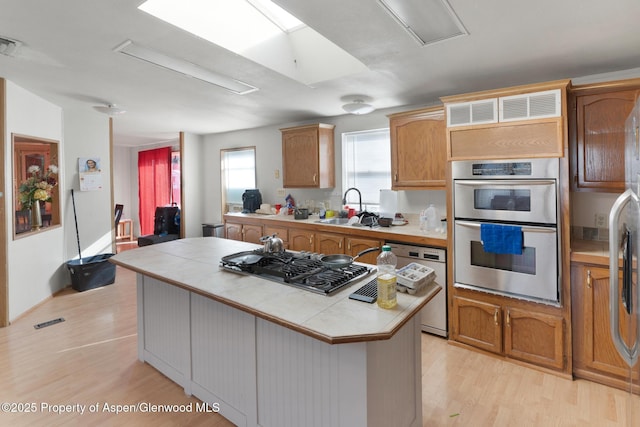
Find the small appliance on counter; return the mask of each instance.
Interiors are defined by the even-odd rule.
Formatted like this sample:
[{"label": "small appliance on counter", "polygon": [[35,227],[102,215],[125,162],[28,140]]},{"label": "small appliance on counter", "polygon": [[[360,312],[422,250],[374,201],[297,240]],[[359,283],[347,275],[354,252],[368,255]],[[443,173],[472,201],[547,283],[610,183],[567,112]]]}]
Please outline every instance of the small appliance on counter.
[{"label": "small appliance on counter", "polygon": [[309,210],[306,208],[295,208],[294,211],[294,219],[299,220],[304,219],[308,219],[309,214]]},{"label": "small appliance on counter", "polygon": [[262,201],[262,197],[260,191],[257,189],[246,189],[242,196],[243,204],[243,208],[242,213],[253,213],[261,207]]}]

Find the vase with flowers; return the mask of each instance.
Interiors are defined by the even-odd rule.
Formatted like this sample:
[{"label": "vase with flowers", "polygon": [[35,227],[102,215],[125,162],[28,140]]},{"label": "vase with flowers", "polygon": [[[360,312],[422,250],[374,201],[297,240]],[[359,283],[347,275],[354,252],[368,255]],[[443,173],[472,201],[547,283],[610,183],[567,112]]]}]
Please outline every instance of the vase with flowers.
[{"label": "vase with flowers", "polygon": [[50,202],[52,199],[53,190],[57,183],[57,177],[58,169],[56,165],[49,165],[44,171],[37,165],[31,165],[28,169],[28,178],[20,184],[19,189],[21,206],[23,210],[30,209],[31,213],[31,230],[39,230],[42,225],[41,208],[41,202]]}]

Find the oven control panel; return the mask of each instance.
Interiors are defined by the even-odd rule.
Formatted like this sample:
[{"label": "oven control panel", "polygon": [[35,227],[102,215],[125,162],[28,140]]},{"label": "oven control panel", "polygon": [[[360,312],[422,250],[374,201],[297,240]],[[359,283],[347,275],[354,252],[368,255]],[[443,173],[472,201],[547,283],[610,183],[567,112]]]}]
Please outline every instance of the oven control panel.
[{"label": "oven control panel", "polygon": [[530,176],[532,173],[532,167],[531,162],[508,162],[503,163],[472,163],[472,175],[475,176]]}]

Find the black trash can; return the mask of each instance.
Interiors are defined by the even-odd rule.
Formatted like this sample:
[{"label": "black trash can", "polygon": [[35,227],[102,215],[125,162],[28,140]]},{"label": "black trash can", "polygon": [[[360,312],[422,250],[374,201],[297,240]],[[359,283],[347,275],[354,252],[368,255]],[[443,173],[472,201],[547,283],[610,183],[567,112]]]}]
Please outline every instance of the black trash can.
[{"label": "black trash can", "polygon": [[109,253],[68,261],[66,265],[71,275],[72,284],[72,288],[78,291],[84,291],[115,283],[116,265],[107,260],[116,254]]}]

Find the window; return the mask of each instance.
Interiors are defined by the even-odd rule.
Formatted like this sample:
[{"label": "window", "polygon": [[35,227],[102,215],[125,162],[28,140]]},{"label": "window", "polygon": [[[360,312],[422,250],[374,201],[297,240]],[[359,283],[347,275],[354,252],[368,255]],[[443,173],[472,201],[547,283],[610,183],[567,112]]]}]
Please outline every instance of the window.
[{"label": "window", "polygon": [[[380,195],[380,189],[391,189],[391,169],[389,128],[356,132],[343,133],[342,138],[343,156],[343,194],[348,188],[355,187],[361,192],[363,209],[374,211],[379,211]],[[358,193],[352,190],[347,196],[347,204],[351,206],[358,206]]]},{"label": "window", "polygon": [[225,149],[221,150],[221,166],[222,204],[224,213],[229,212],[232,205],[242,205],[242,195],[246,189],[256,189],[255,149],[255,147],[245,147],[234,149]]}]

